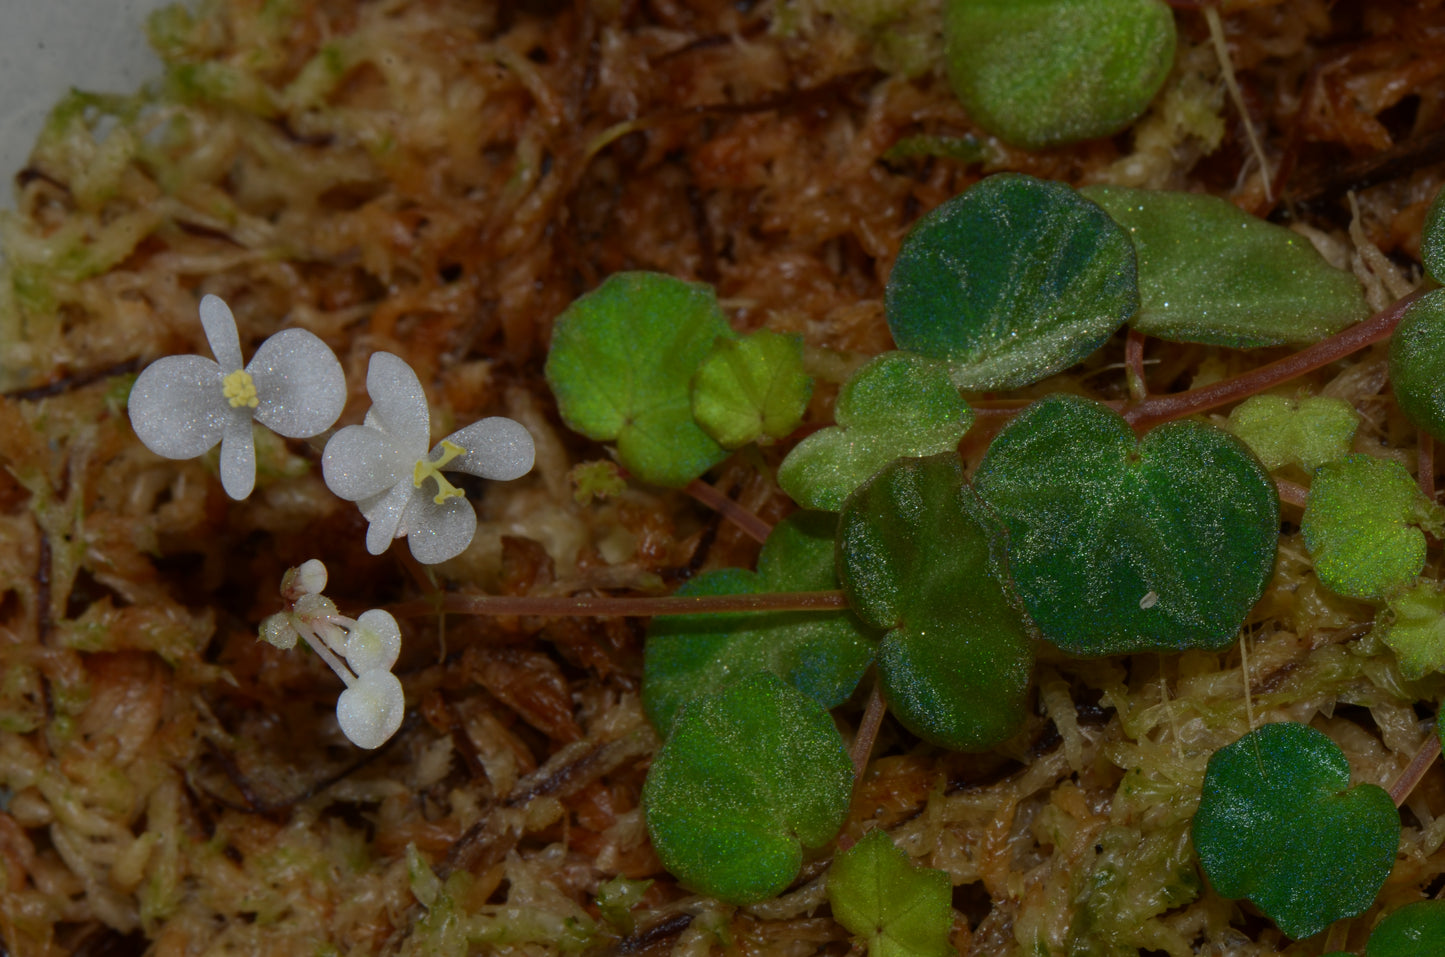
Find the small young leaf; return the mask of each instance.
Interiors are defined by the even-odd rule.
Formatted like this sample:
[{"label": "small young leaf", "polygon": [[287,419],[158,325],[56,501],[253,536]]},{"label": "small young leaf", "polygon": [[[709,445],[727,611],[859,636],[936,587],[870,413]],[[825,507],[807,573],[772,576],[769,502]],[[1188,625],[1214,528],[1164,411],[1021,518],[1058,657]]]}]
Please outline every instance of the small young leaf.
[{"label": "small young leaf", "polygon": [[709,286],[688,283],[659,273],[616,273],[596,289],[573,302],[557,319],[544,372],[564,422],[573,430],[599,441],[616,440],[620,462],[639,479],[668,487],[681,487],[727,456],[727,452],[697,426],[691,411],[690,382],[696,369],[718,338],[735,339]]},{"label": "small young leaf", "polygon": [[1212,195],[1099,186],[1082,189],[1081,193],[1101,206],[1131,235],[1137,255],[1140,308],[1130,324],[1140,332],[1172,341],[1195,342],[1241,348],[1286,344],[1311,344],[1369,315],[1360,282],[1350,273],[1331,267],[1304,236],[1249,215],[1225,200]]},{"label": "small young leaf", "polygon": [[828,873],[827,892],[834,918],[856,936],[865,939],[870,957],[948,957],[953,951],[948,941],[953,919],[951,903],[952,885],[947,872],[914,866],[905,852],[897,847],[884,830],[873,830],[847,851],[837,854]]},{"label": "small young leaf", "polygon": [[1368,783],[1350,788],[1350,768],[1344,753],[1326,735],[1305,725],[1289,722],[1265,725],[1212,755],[1207,768],[1200,803],[1193,822],[1193,838],[1202,866],[1212,886],[1221,896],[1253,900],[1290,938],[1301,939],[1317,934],[1335,920],[1360,914],[1371,905],[1393,866],[1400,838],[1400,818],[1387,791]]},{"label": "small young leaf", "polygon": [[803,850],[819,848],[832,839],[846,818],[854,773],[844,743],[829,714],[816,701],[766,672],[737,681],[722,692],[689,704],[653,761],[642,794],[649,835],[662,864],[687,887],[732,904],[752,903],[777,895],[799,874]]},{"label": "small young leaf", "polygon": [[1028,628],[1006,587],[1001,525],[964,481],[958,455],[949,453],[924,459],[899,459],[887,466],[849,498],[839,517],[837,564],[839,577],[854,609],[867,624],[890,630],[877,649],[880,687],[892,713],[904,726],[929,742],[957,750],[982,751],[1013,735],[1023,721],[1034,656]]},{"label": "small young leaf", "polygon": [[998,174],[983,180],[922,218],[906,236],[885,288],[888,325],[899,348],[952,363],[954,384],[970,390],[1011,388],[1029,384],[1072,365],[1099,348],[1139,308],[1134,249],[1126,234],[1104,211],[1065,185],[1018,174]]},{"label": "small young leaf", "polygon": [[699,426],[724,448],[734,449],[758,440],[774,440],[790,434],[800,423],[812,392],[812,380],[803,370],[802,340],[798,337],[760,330],[740,340],[719,338],[700,366],[692,383],[692,411]]},{"label": "small young leaf", "polygon": [[1366,957],[1445,957],[1445,900],[1427,900],[1414,902],[1400,907],[1380,921],[1373,930],[1366,949]]},{"label": "small young leaf", "polygon": [[1426,273],[1438,283],[1445,283],[1445,190],[1440,190],[1436,195],[1428,211],[1423,225],[1421,237],[1421,257]]},{"label": "small young leaf", "polygon": [[953,450],[973,422],[974,414],[952,383],[946,365],[904,352],[889,352],[879,356],[860,369],[841,389],[835,407],[836,426],[823,429],[800,442],[781,463],[777,480],[784,491],[805,508],[836,512],[850,493],[888,462],[901,457],[920,457]]},{"label": "small young leaf", "polygon": [[1383,642],[1395,652],[1401,675],[1408,680],[1417,680],[1432,672],[1445,672],[1445,597],[1437,583],[1424,581],[1386,600],[1390,614],[1387,621],[1377,620],[1376,628]]},{"label": "small young leaf", "polygon": [[1009,561],[1016,589],[1045,638],[1070,654],[1089,656],[1193,648],[1218,649],[1229,645],[1272,576],[1278,537],[1278,500],[1274,483],[1246,447],[1232,435],[1194,421],[1167,423],[1138,441],[1122,417],[1097,402],[1056,393],[1026,408],[1001,432],[985,456],[974,479],[978,492],[1008,525]]},{"label": "small young leaf", "polygon": [[1323,465],[1315,475],[1301,525],[1305,544],[1314,562],[1317,577],[1327,588],[1345,597],[1368,600],[1379,599],[1410,584],[1423,568],[1426,555],[1426,540],[1420,526],[1436,532],[1441,529],[1442,512],[1420,490],[1406,469],[1400,463],[1355,453],[1338,462]]},{"label": "small young leaf", "polygon": [[1404,316],[1391,338],[1389,349],[1389,371],[1391,383],[1399,407],[1412,422],[1438,440],[1445,441],[1445,291],[1436,290],[1426,294],[1408,306]]},{"label": "small young leaf", "polygon": [[[873,659],[874,638],[851,611],[822,611],[658,616],[649,626],[644,659],[643,700],[649,718],[663,736],[669,733],[682,707],[694,699],[717,692],[742,675],[769,670],[830,709],[847,700]],[[835,516],[819,513],[798,512],[777,525],[760,553],[757,573],[731,568],[703,573],[677,590],[677,595],[706,595],[823,590],[839,588],[834,568]]]},{"label": "small young leaf", "polygon": [[1341,459],[1347,455],[1360,419],[1359,413],[1346,401],[1334,397],[1312,396],[1290,398],[1274,395],[1256,395],[1237,406],[1229,415],[1229,429],[1247,444],[1268,470],[1274,470],[1294,463],[1310,473],[1323,464]]},{"label": "small young leaf", "polygon": [[946,61],[951,84],[971,117],[986,129],[1014,145],[1035,149],[1108,135],[1123,129],[1144,111],[1172,68],[1176,35],[1172,11],[1160,0],[970,0],[945,4]]}]

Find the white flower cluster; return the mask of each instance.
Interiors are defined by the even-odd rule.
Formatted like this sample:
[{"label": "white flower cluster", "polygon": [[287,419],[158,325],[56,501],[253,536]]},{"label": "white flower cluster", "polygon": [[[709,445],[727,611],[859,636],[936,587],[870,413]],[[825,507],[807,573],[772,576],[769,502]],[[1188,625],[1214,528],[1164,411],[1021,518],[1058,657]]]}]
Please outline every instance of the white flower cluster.
[{"label": "white flower cluster", "polygon": [[[268,338],[244,367],[235,319],[225,301],[209,294],[199,303],[202,325],[215,361],[199,356],[166,356],[143,370],[130,393],[128,407],[133,429],[145,447],[166,458],[183,459],[200,455],[219,445],[222,488],[234,499],[245,499],[254,489],[256,470],[253,420],[288,438],[311,438],[332,427],[344,408],[347,391],[341,364],[322,340],[306,330],[286,329]],[[398,356],[380,351],[371,357],[366,386],[373,403],[362,424],[344,427],[327,441],[322,463],[324,481],[337,496],[356,503],[369,523],[366,542],[370,554],[382,554],[396,538],[406,537],[416,560],[433,565],[459,555],[472,542],[478,522],[473,508],[442,471],[462,472],[490,480],[512,480],[532,470],[534,441],[522,425],[505,417],[488,417],[456,432],[431,449],[429,405],[416,373]],[[261,637],[284,650],[303,638],[348,686],[338,699],[337,716],[345,736],[363,748],[378,748],[398,729],[404,707],[402,686],[391,670],[399,652],[400,632],[390,613],[374,609],[353,620],[338,614],[335,605],[321,594],[328,576],[322,563],[314,559],[288,572],[281,587],[289,609],[263,621]]]},{"label": "white flower cluster", "polygon": [[394,617],[382,609],[370,609],[354,619],[340,615],[334,603],[322,594],[327,582],[327,570],[321,561],[313,559],[285,572],[280,589],[289,609],[264,619],[260,631],[262,639],[283,650],[293,648],[300,637],[318,654],[347,686],[338,699],[336,714],[343,734],[360,748],[373,749],[388,741],[400,726],[405,706],[402,686],[391,670],[399,654],[401,634]]}]

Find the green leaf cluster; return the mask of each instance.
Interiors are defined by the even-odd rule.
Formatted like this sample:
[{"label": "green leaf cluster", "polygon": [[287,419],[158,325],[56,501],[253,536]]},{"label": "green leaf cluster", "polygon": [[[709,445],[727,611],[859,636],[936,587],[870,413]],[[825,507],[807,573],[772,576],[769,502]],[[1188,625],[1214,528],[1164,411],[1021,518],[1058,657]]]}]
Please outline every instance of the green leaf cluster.
[{"label": "green leaf cluster", "polygon": [[1342,459],[1347,456],[1361,417],[1351,404],[1338,398],[1320,396],[1288,397],[1267,394],[1252,396],[1230,412],[1228,428],[1248,446],[1270,472],[1289,465],[1297,465],[1310,473],[1327,463]]},{"label": "green leaf cluster", "polygon": [[951,903],[952,885],[945,871],[915,867],[906,853],[895,845],[886,832],[874,829],[848,850],[836,855],[827,877],[827,894],[835,919],[866,944],[870,957],[947,957],[953,952],[948,940],[953,920]]}]

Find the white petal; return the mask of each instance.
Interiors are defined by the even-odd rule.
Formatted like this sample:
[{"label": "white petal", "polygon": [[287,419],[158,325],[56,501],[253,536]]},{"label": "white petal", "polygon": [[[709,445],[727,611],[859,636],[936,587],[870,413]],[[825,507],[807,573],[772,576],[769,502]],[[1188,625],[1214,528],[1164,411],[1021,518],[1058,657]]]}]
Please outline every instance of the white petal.
[{"label": "white petal", "polygon": [[464,551],[472,541],[477,527],[476,513],[465,496],[450,497],[438,506],[430,493],[420,492],[412,497],[405,516],[405,531],[413,556],[423,564],[436,564],[450,559]]},{"label": "white petal", "polygon": [[506,417],[487,417],[453,434],[447,439],[466,450],[466,454],[451,461],[444,467],[449,470],[463,471],[487,479],[504,481],[518,478],[531,470],[535,456],[535,447],[531,434],[519,423]]},{"label": "white petal", "polygon": [[253,377],[259,402],[254,414],[258,421],[280,434],[292,438],[306,438],[326,430],[337,420],[344,406],[346,397],[345,379],[340,363],[323,341],[307,330],[287,328],[262,343],[246,370]]},{"label": "white petal", "polygon": [[187,459],[203,454],[221,440],[231,409],[222,392],[222,372],[217,363],[199,356],[168,356],[150,364],[138,377],[129,395],[128,408],[133,428],[141,442],[154,453],[171,459]]},{"label": "white petal", "polygon": [[247,498],[255,487],[256,459],[250,409],[242,407],[231,411],[227,418],[221,445],[220,472],[223,488],[232,499],[239,500]]},{"label": "white petal", "polygon": [[357,746],[368,749],[375,749],[385,743],[399,729],[405,708],[404,693],[399,680],[388,670],[375,670],[362,673],[356,681],[340,695],[337,705],[337,718],[343,733]]},{"label": "white petal", "polygon": [[393,616],[383,609],[371,609],[361,614],[357,620],[360,627],[349,634],[345,655],[349,667],[359,675],[374,670],[390,670],[398,658],[401,641],[400,630]]},{"label": "white petal", "polygon": [[377,352],[372,355],[368,366],[367,389],[374,406],[367,418],[374,415],[385,432],[391,436],[401,450],[413,461],[425,455],[430,444],[429,413],[426,398],[416,374],[404,360],[391,353]]},{"label": "white petal", "polygon": [[200,317],[207,340],[217,362],[225,374],[242,369],[243,365],[237,328],[232,312],[226,303],[217,296],[209,294],[204,296],[200,304]]},{"label": "white petal", "polygon": [[392,487],[385,495],[363,512],[370,522],[365,543],[370,554],[378,555],[384,552],[397,535],[402,518],[414,490],[409,482],[401,482]]},{"label": "white petal", "polygon": [[339,497],[351,501],[358,501],[378,494],[401,481],[409,479],[415,460],[404,455],[389,436],[373,428],[352,425],[343,428],[329,439],[323,454],[323,478],[328,488]]},{"label": "white petal", "polygon": [[328,579],[328,573],[324,564],[318,559],[310,559],[296,569],[296,586],[302,593],[319,595],[325,590]]}]

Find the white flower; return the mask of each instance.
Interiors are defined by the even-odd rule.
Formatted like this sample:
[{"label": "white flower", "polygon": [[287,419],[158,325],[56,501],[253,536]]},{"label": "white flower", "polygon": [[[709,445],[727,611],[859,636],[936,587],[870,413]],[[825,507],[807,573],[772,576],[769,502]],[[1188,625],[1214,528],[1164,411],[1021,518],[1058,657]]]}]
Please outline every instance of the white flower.
[{"label": "white flower", "polygon": [[200,303],[200,320],[216,361],[193,355],[164,357],[142,371],[130,393],[128,405],[134,431],[148,449],[170,459],[197,457],[221,442],[220,474],[224,490],[234,499],[245,499],[254,487],[256,464],[252,418],[285,437],[306,439],[331,427],[343,409],[347,392],[341,366],[329,348],[316,335],[301,329],[282,330],[261,344],[251,362],[243,367],[237,327],[229,307],[218,296],[206,295]]},{"label": "white flower", "polygon": [[384,610],[370,609],[354,620],[339,614],[333,602],[321,594],[328,580],[324,564],[313,558],[298,568],[289,569],[282,581],[281,592],[290,609],[263,620],[259,636],[282,650],[293,648],[301,638],[327,663],[347,687],[337,701],[337,719],[345,736],[361,748],[374,749],[387,742],[400,726],[405,706],[402,685],[390,670],[399,656],[400,632],[394,617]]},{"label": "white flower", "polygon": [[429,452],[430,430],[427,400],[416,374],[406,362],[391,353],[379,352],[371,355],[366,386],[374,404],[362,424],[342,428],[327,443],[322,462],[324,481],[335,495],[356,502],[369,523],[366,542],[370,554],[382,554],[394,538],[407,537],[413,556],[429,565],[457,556],[470,544],[476,529],[476,514],[464,494],[444,477],[441,470],[460,471],[490,480],[511,480],[530,472],[535,452],[532,437],[521,424],[503,417],[488,417],[450,435]]}]

